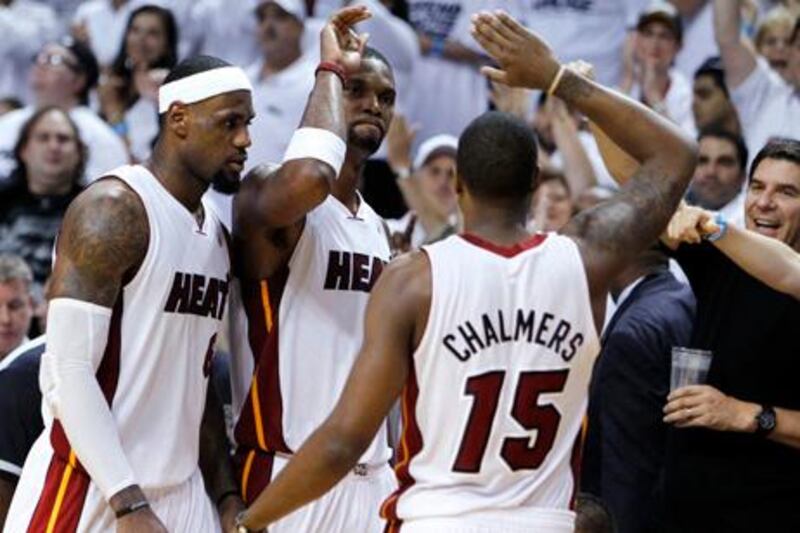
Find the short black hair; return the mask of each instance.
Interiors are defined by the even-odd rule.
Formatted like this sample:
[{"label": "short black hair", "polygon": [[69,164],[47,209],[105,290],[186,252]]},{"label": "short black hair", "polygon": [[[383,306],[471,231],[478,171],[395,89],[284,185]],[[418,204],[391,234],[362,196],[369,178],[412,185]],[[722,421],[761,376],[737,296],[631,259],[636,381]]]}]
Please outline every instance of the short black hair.
[{"label": "short black hair", "polygon": [[716,127],[712,127],[701,130],[698,136],[698,143],[707,137],[712,137],[726,140],[735,146],[740,170],[743,174],[746,170],[749,154],[747,146],[742,136],[725,129]]},{"label": "short black hair", "polygon": [[783,138],[777,138],[769,141],[757,154],[751,166],[748,180],[751,182],[755,171],[761,162],[766,159],[781,160],[788,161],[800,166],[800,141],[795,139]]},{"label": "short black hair", "polygon": [[702,76],[708,76],[712,78],[714,82],[724,93],[727,98],[730,98],[730,94],[725,79],[725,75],[724,66],[720,57],[718,56],[714,56],[706,59],[695,72],[694,77],[695,80]]},{"label": "short black hair", "polygon": [[165,84],[200,73],[220,68],[232,66],[229,62],[213,56],[203,55],[197,55],[188,58],[175,65],[165,78],[162,84]]},{"label": "short black hair", "polygon": [[393,73],[393,68],[389,61],[381,52],[374,48],[366,45],[361,59],[375,59],[385,64],[389,70],[389,71]]},{"label": "short black hair", "polygon": [[472,121],[462,133],[459,143],[457,155],[457,164],[458,172],[465,187],[475,196],[495,200],[515,200],[524,201],[533,190],[533,179],[538,174],[537,159],[537,145],[535,133],[525,122],[514,116],[506,113],[491,111],[483,114]]}]

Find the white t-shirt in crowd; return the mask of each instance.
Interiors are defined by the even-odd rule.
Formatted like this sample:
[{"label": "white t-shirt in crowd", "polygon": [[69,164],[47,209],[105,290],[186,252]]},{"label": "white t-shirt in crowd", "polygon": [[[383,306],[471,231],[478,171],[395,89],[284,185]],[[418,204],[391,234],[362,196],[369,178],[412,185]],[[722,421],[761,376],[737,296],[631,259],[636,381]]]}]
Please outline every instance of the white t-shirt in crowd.
[{"label": "white t-shirt in crowd", "polygon": [[683,42],[681,50],[676,58],[675,68],[690,80],[693,80],[696,71],[706,59],[715,56],[719,56],[719,51],[714,38],[713,21],[713,11],[711,1],[703,7],[690,19],[684,19],[683,36]]},{"label": "white t-shirt in crowd", "polygon": [[745,81],[731,91],[732,100],[738,112],[750,156],[750,162],[770,139],[777,137],[800,139],[800,91],[784,82],[768,65],[765,60],[759,58],[756,67]]},{"label": "white t-shirt in crowd", "polygon": [[[88,158],[84,182],[88,183],[101,176],[106,172],[117,167],[128,163],[128,155],[124,142],[94,111],[84,106],[78,106],[69,111],[70,116],[76,124],[79,130],[81,138],[88,150]],[[14,168],[13,150],[23,126],[35,111],[35,107],[30,106],[25,108],[7,113],[0,118],[0,176],[7,176]]]},{"label": "white t-shirt in crowd", "polygon": [[[420,58],[415,69],[414,80],[416,95],[409,111],[411,122],[420,126],[415,139],[423,140],[442,133],[458,136],[471,120],[488,109],[488,82],[479,72],[477,67],[428,55]],[[474,41],[469,32],[471,15],[483,9],[504,9],[514,14],[518,9],[518,2],[511,0],[409,0],[408,5],[410,22],[417,31],[439,38],[457,42],[482,54],[480,46]]]},{"label": "white t-shirt in crowd", "polygon": [[[666,108],[668,117],[693,137],[696,133],[692,109],[693,90],[690,81],[681,73],[675,69],[671,69],[669,73],[670,83],[664,101]],[[631,91],[631,97],[637,100],[642,100],[642,91],[640,85],[634,85]]]},{"label": "white t-shirt in crowd", "polygon": [[139,98],[125,113],[124,117],[128,130],[128,139],[130,143],[130,150],[131,154],[137,162],[142,162],[150,156],[153,142],[158,133],[159,128],[157,106],[154,101],[143,98]]},{"label": "white t-shirt in crowd", "polygon": [[[602,158],[599,147],[593,135],[587,131],[579,131],[578,136],[579,140],[590,162],[599,186],[615,190],[620,187],[609,172]],[[551,157],[550,163],[557,169],[563,169],[564,163],[562,153],[557,150]]]},{"label": "white t-shirt in crowd", "polygon": [[623,47],[627,30],[634,27],[639,15],[649,4],[651,0],[523,0],[525,12],[525,24],[544,38],[562,61],[584,60],[594,65],[598,81],[609,86],[617,86],[620,82],[623,65]]},{"label": "white t-shirt in crowd", "polygon": [[17,0],[8,5],[0,5],[0,76],[0,97],[16,97],[26,102],[29,101],[28,72],[32,64],[32,58],[45,43],[53,41],[58,37],[59,25],[53,9],[40,3],[26,0]]},{"label": "white t-shirt in crowd", "polygon": [[187,55],[203,54],[218,57],[236,65],[250,65],[259,58],[259,46],[256,33],[257,25],[253,0],[238,0],[234,1],[218,0],[198,0],[190,9],[188,14],[189,20],[181,29],[181,49]]},{"label": "white t-shirt in crowd", "polygon": [[256,115],[249,129],[252,144],[248,150],[247,169],[262,163],[277,163],[281,162],[295,129],[299,126],[310,93],[313,88],[315,63],[305,56],[301,57],[281,72],[271,74],[265,78],[260,78],[263,62],[259,61],[247,68],[246,72],[253,85],[253,107]]}]

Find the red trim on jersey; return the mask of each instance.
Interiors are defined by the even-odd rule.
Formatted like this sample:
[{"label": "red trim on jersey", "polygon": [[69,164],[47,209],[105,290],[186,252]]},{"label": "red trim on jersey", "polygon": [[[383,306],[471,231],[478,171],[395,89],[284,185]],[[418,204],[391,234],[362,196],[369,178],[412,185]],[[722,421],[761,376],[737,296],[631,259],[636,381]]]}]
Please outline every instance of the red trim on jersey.
[{"label": "red trim on jersey", "polygon": [[409,375],[404,389],[402,402],[403,430],[400,445],[397,451],[397,463],[395,471],[400,487],[381,505],[381,517],[387,520],[386,531],[399,531],[402,522],[397,515],[397,503],[399,498],[416,482],[410,473],[410,463],[417,454],[423,449],[423,438],[416,419],[416,404],[419,393],[413,356],[410,361]]},{"label": "red trim on jersey", "polygon": [[[75,456],[61,424],[58,420],[54,420],[51,432],[51,442],[54,453],[46,475],[43,489],[29,525],[28,532],[71,533],[77,530],[90,482],[89,476]],[[119,374],[121,339],[121,324],[123,308],[123,299],[121,293],[112,311],[109,335],[105,350],[96,374],[96,378],[107,402],[111,406],[117,387]]]},{"label": "red trim on jersey", "polygon": [[536,247],[542,243],[547,237],[548,233],[537,233],[522,241],[510,246],[504,246],[493,243],[476,235],[469,233],[464,233],[459,236],[471,244],[479,247],[507,258],[511,258],[525,251]]},{"label": "red trim on jersey", "polygon": [[73,533],[77,531],[85,499],[90,482],[90,478],[68,463],[53,455],[45,480],[45,484],[40,498],[27,529],[27,533]]},{"label": "red trim on jersey", "polygon": [[267,288],[262,289],[261,282],[242,282],[242,298],[247,318],[250,347],[255,359],[255,370],[250,389],[235,429],[235,436],[237,443],[246,448],[272,452],[292,453],[285,441],[283,430],[283,413],[279,371],[279,307],[289,274],[289,268],[283,268],[266,281]]},{"label": "red trim on jersey", "polygon": [[584,439],[584,433],[583,426],[576,437],[572,450],[570,464],[573,480],[573,486],[569,504],[569,510],[575,510],[575,506],[580,480],[581,463]]}]

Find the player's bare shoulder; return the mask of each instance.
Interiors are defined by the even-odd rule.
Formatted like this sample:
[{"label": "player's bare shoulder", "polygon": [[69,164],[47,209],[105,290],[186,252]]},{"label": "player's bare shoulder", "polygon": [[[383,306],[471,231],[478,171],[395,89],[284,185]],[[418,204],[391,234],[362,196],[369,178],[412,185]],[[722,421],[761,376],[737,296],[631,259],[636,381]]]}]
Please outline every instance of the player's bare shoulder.
[{"label": "player's bare shoulder", "polygon": [[397,320],[406,321],[413,324],[412,342],[414,347],[418,344],[426,328],[430,307],[432,291],[432,277],[429,256],[423,250],[416,250],[396,257],[386,266],[373,289],[373,300],[367,312],[383,314],[390,320]]},{"label": "player's bare shoulder", "polygon": [[[137,268],[146,254],[149,241],[149,225],[146,211],[141,199],[131,188],[122,181],[113,177],[107,177],[92,184],[72,202],[66,213],[58,241],[56,266],[50,294],[83,296],[101,302],[113,301],[118,289],[118,283],[128,272]],[[102,289],[101,281],[107,281],[108,289]],[[82,292],[90,287],[89,295]]]}]

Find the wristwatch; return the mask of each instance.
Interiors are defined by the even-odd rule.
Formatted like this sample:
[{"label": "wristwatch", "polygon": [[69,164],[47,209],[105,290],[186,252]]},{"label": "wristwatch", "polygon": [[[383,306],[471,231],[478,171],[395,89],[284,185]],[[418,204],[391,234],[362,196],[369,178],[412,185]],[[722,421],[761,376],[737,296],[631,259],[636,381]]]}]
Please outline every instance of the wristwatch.
[{"label": "wristwatch", "polygon": [[772,432],[776,426],[776,413],[774,408],[766,405],[762,405],[761,410],[756,416],[757,427],[755,433],[756,435],[765,436]]}]

